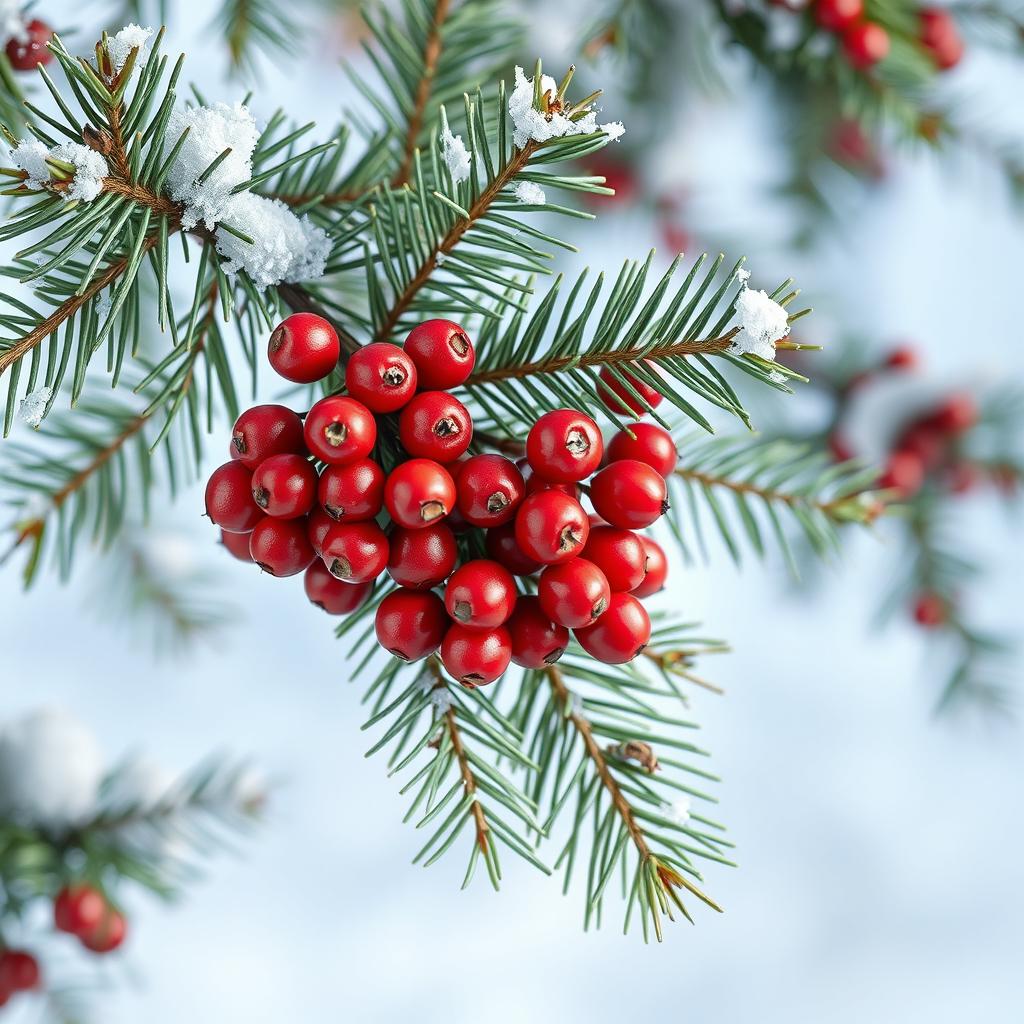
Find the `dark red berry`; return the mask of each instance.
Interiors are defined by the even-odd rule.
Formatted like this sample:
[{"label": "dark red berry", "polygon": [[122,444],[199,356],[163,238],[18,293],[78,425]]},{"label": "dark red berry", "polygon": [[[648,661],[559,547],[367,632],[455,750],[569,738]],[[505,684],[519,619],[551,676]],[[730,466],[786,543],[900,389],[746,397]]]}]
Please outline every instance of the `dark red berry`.
[{"label": "dark red berry", "polygon": [[476,527],[490,527],[504,524],[512,519],[525,494],[525,483],[519,470],[511,460],[496,454],[481,454],[473,457],[461,465],[456,483],[458,507],[466,521]]},{"label": "dark red berry", "polygon": [[913,614],[915,621],[920,625],[926,628],[936,628],[944,624],[948,617],[948,611],[947,604],[940,595],[930,592],[926,592],[919,595],[914,603]]},{"label": "dark red berry", "polygon": [[951,395],[929,416],[927,422],[936,429],[948,434],[959,434],[974,426],[978,418],[978,411],[975,399],[968,393],[962,392]]},{"label": "dark red berry", "polygon": [[603,453],[603,440],[597,424],[588,416],[575,410],[560,409],[542,415],[529,431],[526,447],[527,460],[537,475],[557,483],[570,483],[586,479],[599,467]]},{"label": "dark red berry", "polygon": [[308,460],[298,455],[284,454],[269,457],[254,471],[252,478],[252,497],[257,506],[270,516],[282,519],[293,519],[307,514],[312,508],[316,498],[318,480],[315,468]]},{"label": "dark red berry", "polygon": [[400,526],[412,529],[425,527],[448,515],[455,506],[456,490],[450,474],[443,466],[429,459],[412,459],[398,465],[386,479],[384,494],[384,503],[393,521]]},{"label": "dark red berry", "polygon": [[511,640],[511,658],[515,664],[528,669],[539,669],[557,662],[568,645],[569,633],[565,627],[552,621],[544,612],[538,597],[529,595],[519,597],[515,610],[506,627]]},{"label": "dark red berry", "polygon": [[385,343],[374,343],[358,350],[350,357],[346,367],[346,388],[349,394],[375,412],[380,413],[394,412],[405,405],[416,392],[418,376],[416,366],[408,354],[396,345]]},{"label": "dark red berry", "polygon": [[362,583],[374,580],[384,571],[388,558],[388,541],[384,533],[375,522],[338,523],[328,532],[323,542],[322,557],[324,563],[333,576],[348,583]]},{"label": "dark red berry", "polygon": [[424,389],[449,390],[463,384],[473,370],[475,359],[473,345],[465,331],[457,323],[442,319],[434,319],[423,322],[411,331],[406,340],[404,348],[417,367],[419,386]]},{"label": "dark red berry", "polygon": [[215,469],[208,481],[205,492],[205,509],[212,522],[229,532],[246,533],[251,532],[264,516],[261,510],[253,499],[252,488],[253,473],[240,461],[231,461]]},{"label": "dark red berry", "polygon": [[881,25],[871,22],[861,22],[846,30],[842,37],[843,50],[850,63],[859,70],[867,70],[884,59],[889,54],[890,40],[888,33]]},{"label": "dark red berry", "polygon": [[499,527],[491,528],[486,535],[485,544],[488,555],[514,575],[525,576],[533,575],[543,567],[542,563],[526,555],[520,547],[516,539],[516,527],[513,521]]},{"label": "dark red berry", "polygon": [[317,314],[306,312],[298,312],[289,316],[276,327],[269,340],[268,355],[271,365],[278,374],[288,380],[298,383],[312,383],[328,376],[337,364],[340,354],[340,345],[337,333],[330,322]]},{"label": "dark red berry", "polygon": [[387,570],[392,579],[401,586],[414,589],[428,589],[442,583],[454,571],[458,558],[458,547],[453,533],[445,523],[439,522],[422,528],[412,529],[397,527],[392,531],[389,540],[390,549]]},{"label": "dark red berry", "polygon": [[233,557],[244,562],[251,563],[250,544],[250,533],[233,533],[221,529],[220,542]]},{"label": "dark red berry", "polygon": [[100,922],[106,910],[107,902],[102,892],[90,885],[82,883],[65,886],[58,893],[54,902],[54,924],[58,930],[76,935],[94,929]]},{"label": "dark red berry", "polygon": [[587,543],[580,556],[594,563],[604,573],[612,592],[631,592],[642,583],[646,574],[645,567],[646,556],[642,537],[630,530],[609,526],[591,527]]},{"label": "dark red berry", "polygon": [[589,625],[599,619],[608,607],[611,597],[611,592],[607,578],[598,566],[584,558],[576,558],[563,564],[549,566],[541,573],[538,585],[538,595],[542,609],[548,617],[564,626],[575,629]]},{"label": "dark red berry", "polygon": [[905,370],[912,370],[917,368],[920,362],[919,354],[913,346],[903,345],[892,350],[885,359],[885,365],[892,369]]},{"label": "dark red berry", "polygon": [[668,510],[667,491],[665,480],[657,471],[645,463],[634,460],[624,460],[611,463],[593,478],[590,489],[590,497],[596,511],[611,525],[629,529],[639,529],[650,525]]},{"label": "dark red berry", "polygon": [[250,553],[253,560],[265,571],[276,577],[285,577],[295,575],[306,569],[316,556],[307,534],[307,525],[304,519],[285,520],[264,516],[250,535]]},{"label": "dark red berry", "polygon": [[255,469],[264,460],[274,455],[289,453],[304,454],[306,449],[302,421],[294,411],[284,406],[270,404],[253,407],[242,413],[234,424],[231,444],[234,451],[232,456],[251,469]]},{"label": "dark red berry", "polygon": [[31,954],[25,951],[7,948],[0,955],[0,991],[5,991],[11,993],[31,990],[38,986],[40,979],[40,970],[36,958]]},{"label": "dark red berry", "polygon": [[609,461],[635,460],[648,464],[664,477],[668,477],[675,469],[678,459],[678,455],[674,441],[668,431],[658,425],[645,422],[635,422],[629,429],[618,432],[610,442],[607,451]]},{"label": "dark red berry", "polygon": [[923,46],[929,52],[939,70],[949,70],[958,64],[963,56],[964,45],[953,16],[946,10],[939,8],[924,8],[919,11],[920,39]]},{"label": "dark red berry", "polygon": [[638,598],[648,597],[660,591],[664,588],[668,573],[668,560],[662,547],[652,539],[642,535],[640,539],[645,551],[645,576],[641,583],[630,592]]},{"label": "dark red berry", "polygon": [[525,480],[526,495],[533,494],[541,490],[556,489],[578,500],[580,490],[579,484],[574,482],[559,483],[546,479],[534,471],[525,456],[516,460],[516,465]]},{"label": "dark red berry", "polygon": [[346,396],[329,396],[317,402],[309,411],[305,419],[304,434],[306,445],[313,455],[330,465],[342,465],[367,457],[375,445],[377,432],[376,422],[371,412],[361,403]]},{"label": "dark red berry", "polygon": [[323,544],[326,535],[336,523],[320,506],[315,506],[307,518],[307,536],[317,557],[321,557]]},{"label": "dark red berry", "polygon": [[306,569],[304,577],[304,589],[311,603],[331,615],[344,615],[354,611],[362,605],[372,590],[372,583],[348,583],[334,577],[321,560],[315,559]]},{"label": "dark red berry", "polygon": [[878,482],[879,489],[896,491],[898,496],[905,499],[911,497],[922,488],[925,478],[925,467],[920,456],[912,451],[895,451],[888,459],[885,470]]},{"label": "dark red berry", "polygon": [[515,535],[517,543],[525,555],[546,564],[563,562],[577,556],[586,544],[590,530],[589,520],[579,502],[559,491],[550,490],[537,493],[526,498],[520,506],[515,521]]},{"label": "dark red berry", "polygon": [[123,943],[126,933],[126,921],[122,914],[114,908],[108,907],[100,921],[93,929],[79,934],[79,938],[83,946],[90,951],[102,954],[110,953]]},{"label": "dark red berry", "polygon": [[[629,371],[624,363],[616,364],[615,373],[608,367],[603,368],[599,375],[598,396],[606,407],[615,415],[621,417],[625,415],[639,416],[661,403],[663,397],[658,391]],[[655,364],[645,360],[645,368],[654,374],[658,372]],[[619,379],[619,374],[626,382]]]},{"label": "dark red berry", "polygon": [[438,596],[430,591],[400,588],[384,598],[378,607],[375,618],[375,629],[378,643],[396,657],[407,662],[419,660],[437,651],[450,625],[444,604]]},{"label": "dark red berry", "polygon": [[814,10],[815,18],[819,25],[829,31],[840,33],[857,23],[862,18],[864,11],[864,5],[863,0],[817,0]]},{"label": "dark red berry", "polygon": [[449,628],[441,644],[441,656],[445,670],[463,685],[469,688],[490,684],[502,675],[511,661],[511,640],[508,630],[503,626],[481,629],[454,623]]},{"label": "dark red berry", "polygon": [[512,614],[516,603],[517,593],[513,577],[505,568],[496,562],[485,559],[471,560],[456,569],[448,581],[445,591],[445,606],[450,616],[459,623],[480,628],[502,626]]},{"label": "dark red berry", "polygon": [[470,415],[465,406],[454,397],[442,391],[426,391],[416,396],[403,408],[399,420],[399,435],[402,445],[410,455],[432,459],[438,462],[451,463],[466,451],[472,439],[473,427]]},{"label": "dark red berry", "polygon": [[334,520],[350,522],[375,518],[383,506],[385,475],[379,464],[367,457],[342,466],[328,466],[320,476],[317,495],[319,503],[327,514]]},{"label": "dark red berry", "polygon": [[24,26],[23,38],[13,37],[6,43],[6,55],[15,71],[31,71],[39,64],[46,65],[53,60],[53,53],[46,47],[53,36],[53,31],[47,24],[38,19],[34,19]]},{"label": "dark red berry", "polygon": [[630,594],[618,593],[612,595],[608,608],[596,622],[589,626],[574,631],[574,635],[585,651],[597,660],[607,664],[621,664],[630,661],[648,645],[651,633],[651,623],[648,615],[640,601]]}]

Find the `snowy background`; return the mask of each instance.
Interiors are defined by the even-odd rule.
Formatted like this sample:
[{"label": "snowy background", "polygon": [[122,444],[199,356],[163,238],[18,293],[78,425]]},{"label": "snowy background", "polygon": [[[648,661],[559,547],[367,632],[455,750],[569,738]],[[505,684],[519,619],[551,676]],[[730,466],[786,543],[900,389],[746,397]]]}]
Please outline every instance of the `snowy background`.
[{"label": "snowy background", "polygon": [[[496,897],[480,875],[469,893],[458,892],[464,859],[449,857],[425,872],[408,864],[421,838],[400,823],[404,807],[377,760],[364,760],[358,695],[328,621],[304,602],[300,578],[277,582],[228,559],[199,521],[200,493],[194,489],[161,521],[195,541],[196,558],[216,563],[242,619],[212,648],[182,662],[156,661],[126,634],[98,622],[86,603],[95,592],[88,562],[68,590],[45,579],[25,597],[13,571],[0,575],[0,717],[45,704],[62,704],[96,728],[112,759],[135,748],[182,769],[215,748],[253,755],[278,785],[266,825],[237,857],[217,860],[190,899],[170,911],[142,897],[128,903],[133,932],[125,958],[103,965],[117,984],[95,998],[96,1018],[105,1024],[246,1021],[590,1022],[677,1016],[699,1021],[1019,1021],[1024,1013],[1024,893],[1020,884],[1024,753],[1019,726],[930,718],[939,680],[923,659],[919,634],[900,621],[879,637],[867,629],[895,551],[883,539],[860,538],[811,599],[794,594],[779,566],[675,570],[666,600],[735,642],[736,652],[705,667],[728,695],[695,695],[695,707],[723,784],[722,815],[739,847],[740,870],[710,870],[707,884],[727,913],[697,910],[697,927],[672,926],[661,948],[620,937],[616,916],[601,934],[581,934],[582,898],[507,856],[505,889]],[[822,311],[817,334],[826,343],[829,324],[853,318],[865,334],[916,338],[935,368],[994,377],[1019,369],[1021,225],[983,174],[967,172],[956,184],[925,161],[897,167],[890,185],[806,275],[797,261],[757,260],[761,212],[747,189],[770,129],[753,100],[744,113],[706,112],[708,151],[666,152],[660,159],[713,186],[701,213],[719,215],[722,232],[747,233],[755,287],[793,271]],[[978,617],[1020,632],[1024,549],[1013,526],[982,498],[966,506],[964,533],[996,565]],[[340,31],[317,36],[324,52],[292,69],[267,69],[261,94],[307,117],[331,124],[350,89],[335,66]],[[211,98],[238,99],[243,89],[221,79],[223,51],[207,31],[184,32],[170,31],[167,49],[188,49],[187,75]],[[593,261],[647,249],[649,226],[629,216],[587,239]],[[52,21],[68,25],[80,6],[49,3]],[[8,1015],[13,1022],[35,1020],[40,1008],[28,1000]],[[984,77],[998,70],[968,66],[964,73]]]}]

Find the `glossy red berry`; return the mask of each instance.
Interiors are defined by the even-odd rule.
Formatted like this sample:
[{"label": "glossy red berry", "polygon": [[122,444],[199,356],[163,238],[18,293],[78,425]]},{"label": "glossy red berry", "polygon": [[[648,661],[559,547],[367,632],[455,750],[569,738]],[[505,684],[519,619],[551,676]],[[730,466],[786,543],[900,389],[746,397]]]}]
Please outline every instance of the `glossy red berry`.
[{"label": "glossy red berry", "polygon": [[22,38],[13,37],[6,43],[6,55],[15,71],[30,71],[35,69],[38,63],[45,65],[53,61],[53,53],[46,47],[53,36],[53,31],[47,24],[37,18],[25,25]]},{"label": "glossy red berry", "polygon": [[407,662],[419,660],[437,651],[451,623],[446,613],[444,604],[438,596],[430,591],[401,588],[388,595],[381,601],[375,616],[375,629],[378,643],[396,657]]},{"label": "glossy red berry", "polygon": [[453,533],[445,523],[439,522],[419,529],[395,528],[389,538],[389,555],[387,570],[392,579],[401,586],[414,589],[428,589],[438,585],[450,576],[458,562],[458,547]]},{"label": "glossy red berry", "polygon": [[641,583],[630,592],[638,598],[644,598],[652,595],[660,591],[664,588],[668,573],[668,560],[663,548],[655,541],[648,537],[641,535],[640,539],[645,551],[645,576]]},{"label": "glossy red berry", "polygon": [[536,473],[525,456],[516,460],[516,465],[523,477],[527,496],[542,490],[556,489],[576,499],[579,497],[580,487],[577,482],[568,482],[562,483],[551,481]]},{"label": "glossy red berry", "polygon": [[571,483],[585,479],[598,469],[603,455],[603,439],[597,424],[588,416],[575,410],[560,409],[543,414],[531,428],[527,437],[526,455],[530,465],[537,475],[556,483]]},{"label": "glossy red berry", "polygon": [[542,563],[526,555],[520,547],[516,539],[516,529],[514,521],[498,527],[489,529],[486,534],[485,545],[489,557],[503,566],[515,576],[528,576],[539,572],[542,567]]},{"label": "glossy red berry", "polygon": [[611,591],[605,574],[593,563],[580,556],[564,564],[547,566],[541,574],[538,585],[538,595],[542,609],[547,617],[564,626],[574,629],[587,626],[598,620],[608,607],[611,597]]},{"label": "glossy red berry", "polygon": [[590,561],[600,569],[607,579],[611,592],[631,592],[642,583],[646,574],[645,566],[646,556],[642,537],[630,530],[611,526],[591,527],[587,543],[580,556]]},{"label": "glossy red berry", "polygon": [[506,627],[511,640],[511,658],[514,663],[527,669],[539,669],[557,662],[569,644],[569,632],[564,626],[554,622],[545,614],[537,597],[530,595],[518,598],[515,610]]},{"label": "glossy red berry", "polygon": [[594,624],[574,631],[574,635],[585,651],[597,660],[607,664],[621,664],[630,661],[648,645],[651,633],[651,623],[647,613],[638,599],[630,594],[618,593],[612,595],[608,608]]},{"label": "glossy red berry", "polygon": [[522,475],[515,463],[499,454],[483,454],[472,457],[460,466],[456,483],[458,508],[467,522],[474,526],[483,527],[499,526],[510,521],[525,495],[525,483]]},{"label": "glossy red berry", "polygon": [[205,503],[206,513],[214,524],[229,532],[238,533],[249,533],[265,517],[253,498],[252,485],[253,473],[240,461],[231,461],[215,469],[208,481],[205,492]]},{"label": "glossy red berry", "polygon": [[93,929],[79,934],[79,939],[85,948],[95,953],[104,954],[111,952],[119,947],[125,939],[127,927],[124,916],[116,909],[108,907],[100,922]]},{"label": "glossy red berry", "polygon": [[376,522],[339,523],[333,526],[324,539],[321,558],[332,575],[348,583],[365,583],[375,579],[385,570],[389,551],[387,538]]},{"label": "glossy red berry", "polygon": [[964,45],[955,20],[949,12],[940,8],[924,8],[919,11],[920,40],[940,70],[948,70],[959,64],[964,52]]},{"label": "glossy red berry", "polygon": [[302,519],[285,520],[264,516],[250,535],[250,553],[252,558],[263,570],[276,577],[285,577],[295,575],[306,569],[316,556],[307,534],[307,523]]},{"label": "glossy red berry", "polygon": [[884,472],[878,482],[878,488],[897,492],[897,496],[905,499],[911,497],[922,488],[925,478],[925,466],[920,456],[912,451],[897,451],[890,455]]},{"label": "glossy red berry", "polygon": [[373,343],[358,350],[349,358],[345,373],[346,389],[350,395],[376,413],[393,412],[404,406],[415,395],[418,379],[417,368],[410,356],[398,346],[386,343]]},{"label": "glossy red berry", "polygon": [[333,520],[348,522],[359,521],[375,518],[383,506],[385,475],[379,464],[367,457],[341,466],[328,466],[319,478],[317,497],[322,508]]},{"label": "glossy red berry", "polygon": [[[663,397],[659,392],[626,368],[626,364],[617,364],[614,373],[610,367],[604,367],[599,374],[598,396],[606,407],[615,415],[621,417],[625,415],[639,416],[660,404]],[[645,360],[645,369],[652,373],[658,372],[655,364]]]},{"label": "glossy red berry", "polygon": [[13,949],[5,949],[0,955],[0,991],[11,993],[30,990],[39,986],[40,976],[39,964],[33,955],[25,951]]},{"label": "glossy red berry", "polygon": [[423,528],[451,513],[456,501],[456,490],[451,476],[445,467],[430,459],[411,459],[398,465],[387,478],[384,491],[384,503],[393,521],[400,526],[411,529]]},{"label": "glossy red berry", "polygon": [[591,482],[590,497],[596,511],[611,525],[629,529],[639,529],[650,525],[669,509],[665,479],[654,469],[645,463],[634,460],[624,460],[611,463],[597,474]]},{"label": "glossy red berry", "polygon": [[268,404],[252,407],[241,414],[234,424],[231,444],[232,456],[252,470],[266,459],[274,455],[289,453],[304,454],[306,450],[302,420],[293,410],[281,405]]},{"label": "glossy red berry", "polygon": [[441,657],[446,671],[463,685],[472,688],[489,684],[501,676],[508,667],[511,660],[511,640],[508,630],[503,626],[481,629],[454,623],[449,628],[441,644]]},{"label": "glossy red berry", "polygon": [[307,518],[307,536],[317,557],[321,557],[323,544],[326,535],[335,524],[335,520],[330,517],[321,507],[315,506]]},{"label": "glossy red berry", "polygon": [[257,506],[270,516],[282,519],[293,519],[307,514],[312,508],[316,498],[318,482],[316,470],[309,460],[298,455],[284,454],[269,457],[252,474],[252,497]]},{"label": "glossy red berry", "polygon": [[539,492],[524,499],[517,512],[515,523],[515,538],[519,547],[527,557],[546,564],[563,562],[575,557],[583,550],[590,532],[590,523],[580,503],[559,491],[549,490]]},{"label": "glossy red berry", "polygon": [[363,604],[372,590],[372,583],[348,583],[334,577],[320,559],[315,559],[306,570],[304,576],[304,587],[306,595],[312,604],[331,615],[343,615],[353,612]]},{"label": "glossy red berry", "polygon": [[503,625],[511,615],[515,606],[517,593],[513,577],[505,568],[496,562],[485,559],[476,559],[468,562],[457,568],[448,581],[445,591],[445,606],[450,616],[457,622],[479,628],[487,628]]},{"label": "glossy red berry", "polygon": [[978,412],[977,405],[972,395],[965,392],[950,395],[931,415],[928,419],[928,424],[940,431],[949,434],[960,434],[975,425],[978,419]]},{"label": "glossy red berry", "polygon": [[224,548],[236,559],[248,563],[252,562],[250,551],[250,533],[232,533],[221,529],[220,541]]},{"label": "glossy red berry", "polygon": [[915,601],[913,608],[913,617],[918,624],[926,628],[936,628],[944,624],[948,617],[948,609],[946,603],[939,594],[926,592],[919,595]]},{"label": "glossy red berry", "polygon": [[859,70],[867,70],[881,61],[889,54],[890,40],[888,33],[881,25],[871,22],[862,22],[846,30],[842,37],[842,48],[850,63]]},{"label": "glossy red berry", "polygon": [[456,323],[443,319],[432,319],[422,323],[412,330],[406,339],[404,348],[417,367],[419,386],[425,390],[448,390],[463,384],[471,373],[475,362],[475,355],[472,343],[465,331]]},{"label": "glossy red berry", "polygon": [[612,462],[630,459],[646,463],[656,470],[662,477],[668,477],[675,469],[678,459],[678,455],[675,444],[670,434],[659,425],[646,422],[636,422],[631,425],[629,429],[618,432],[612,439],[607,450],[608,460]]},{"label": "glossy red berry", "polygon": [[315,403],[306,416],[304,428],[305,443],[311,453],[324,462],[334,465],[346,464],[368,456],[375,445],[377,432],[376,423],[372,413],[361,403],[346,396],[329,396]]},{"label": "glossy red berry", "polygon": [[76,934],[94,929],[100,922],[106,910],[107,902],[102,892],[94,887],[84,883],[65,886],[58,893],[54,902],[54,925],[58,930],[72,934]]},{"label": "glossy red berry", "polygon": [[466,451],[472,439],[473,425],[469,412],[464,405],[451,395],[441,391],[427,391],[419,394],[404,407],[399,418],[399,437],[404,448],[412,456],[427,458],[443,463],[453,462]]},{"label": "glossy red berry", "polygon": [[817,0],[814,10],[815,18],[819,25],[829,31],[840,33],[854,25],[864,16],[864,0]]},{"label": "glossy red berry", "polygon": [[330,322],[317,314],[306,312],[298,312],[289,316],[277,326],[271,335],[268,347],[268,356],[272,367],[279,375],[290,381],[298,383],[312,383],[328,376],[337,364],[340,354],[340,345],[337,333]]}]

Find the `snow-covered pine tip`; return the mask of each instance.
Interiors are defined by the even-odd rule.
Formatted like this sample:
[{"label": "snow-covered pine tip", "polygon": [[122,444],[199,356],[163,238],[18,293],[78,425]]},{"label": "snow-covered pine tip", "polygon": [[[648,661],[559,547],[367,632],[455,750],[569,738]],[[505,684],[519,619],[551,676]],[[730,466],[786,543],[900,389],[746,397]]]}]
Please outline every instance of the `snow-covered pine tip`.
[{"label": "snow-covered pine tip", "polygon": [[[188,231],[201,221],[211,231],[223,217],[233,188],[252,177],[252,156],[260,135],[252,114],[242,103],[188,107],[173,111],[168,121],[164,145],[165,153],[170,153],[186,130],[188,134],[170,166],[167,178],[167,190],[172,199],[184,205],[182,227]],[[204,180],[199,179],[218,156],[227,149],[232,150]]]},{"label": "snow-covered pine tip", "polygon": [[[228,261],[223,268],[227,274],[246,273],[258,289],[266,289],[285,281],[294,282],[313,280],[322,276],[332,246],[327,233],[304,217],[300,219],[284,203],[245,191],[231,198],[225,208],[222,225],[217,228],[215,235],[217,251]],[[225,224],[253,240],[248,241],[226,230]]]},{"label": "snow-covered pine tip", "polygon": [[[621,122],[598,124],[596,111],[590,109],[581,119],[573,120],[557,110],[544,113],[534,107],[534,80],[526,77],[522,67],[516,66],[515,71],[515,86],[509,98],[508,109],[514,125],[514,143],[517,148],[523,148],[530,140],[541,142],[560,137],[592,134],[602,130],[611,140],[617,140],[626,130]],[[554,79],[542,74],[540,92],[552,99],[557,95],[558,86]]]},{"label": "snow-covered pine tip", "polygon": [[24,423],[34,428],[40,425],[54,393],[52,388],[48,386],[43,386],[31,392],[20,402],[17,415]]},{"label": "snow-covered pine tip", "polygon": [[519,203],[526,205],[546,205],[546,194],[542,187],[533,182],[527,181],[519,181],[514,190],[514,193]]},{"label": "snow-covered pine tip", "polygon": [[135,63],[135,68],[144,67],[147,59],[150,39],[154,33],[154,29],[130,23],[121,29],[114,35],[107,38],[107,51],[115,73],[119,73],[127,61],[132,49],[137,47],[139,51]]},{"label": "snow-covered pine tip", "polygon": [[446,123],[443,129],[441,138],[442,148],[442,157],[455,185],[469,179],[471,168],[471,157],[461,135],[454,135]]},{"label": "snow-covered pine tip", "polygon": [[22,140],[12,151],[12,160],[15,166],[28,174],[27,184],[34,188],[46,188],[53,185],[55,181],[51,174],[51,168],[46,161],[50,159],[72,165],[74,169],[73,177],[68,180],[68,187],[59,191],[65,202],[76,200],[90,202],[101,193],[103,180],[110,172],[103,155],[79,143],[68,142],[49,149],[39,140]]},{"label": "snow-covered pine tip", "polygon": [[773,362],[776,355],[776,343],[789,334],[790,326],[785,308],[770,298],[764,290],[756,290],[749,288],[744,277],[740,277],[742,289],[736,301],[736,314],[739,319],[741,330],[735,335],[729,350],[733,354],[751,354]]}]

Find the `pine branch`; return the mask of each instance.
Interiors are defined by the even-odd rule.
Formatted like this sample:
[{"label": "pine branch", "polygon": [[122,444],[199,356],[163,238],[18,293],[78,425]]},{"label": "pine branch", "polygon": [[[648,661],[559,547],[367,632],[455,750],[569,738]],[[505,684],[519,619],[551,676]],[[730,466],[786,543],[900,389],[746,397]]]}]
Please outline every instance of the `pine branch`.
[{"label": "pine branch", "polygon": [[211,25],[227,42],[232,72],[254,73],[257,69],[256,53],[260,52],[269,57],[287,57],[296,54],[301,31],[297,22],[289,16],[288,8],[283,4],[269,0],[224,0]]}]

